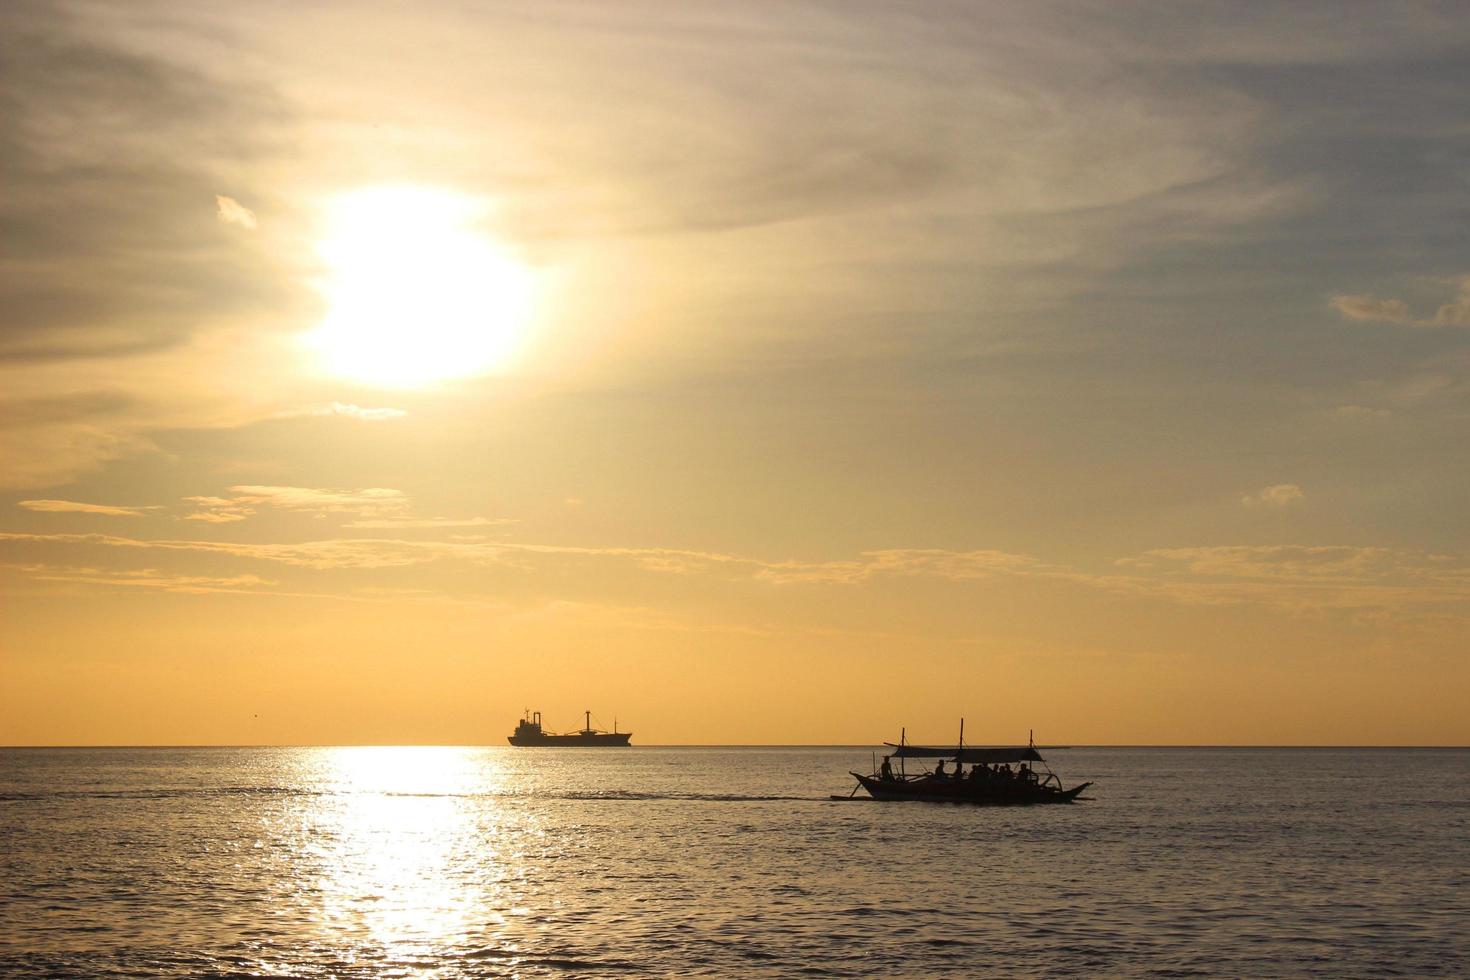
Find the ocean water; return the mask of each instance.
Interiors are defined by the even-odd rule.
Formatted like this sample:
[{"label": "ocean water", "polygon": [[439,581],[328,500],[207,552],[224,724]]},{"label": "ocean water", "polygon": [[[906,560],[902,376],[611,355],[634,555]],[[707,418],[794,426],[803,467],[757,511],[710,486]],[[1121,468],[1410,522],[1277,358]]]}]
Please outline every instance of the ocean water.
[{"label": "ocean water", "polygon": [[0,976],[426,977],[765,976],[944,977],[1069,976],[1464,976],[1470,973],[1470,750],[1079,748],[1048,753],[1063,782],[1097,781],[1084,803],[1023,809],[828,800],[853,785],[845,771],[871,766],[871,748],[746,748],[519,749],[483,748],[0,749]]}]

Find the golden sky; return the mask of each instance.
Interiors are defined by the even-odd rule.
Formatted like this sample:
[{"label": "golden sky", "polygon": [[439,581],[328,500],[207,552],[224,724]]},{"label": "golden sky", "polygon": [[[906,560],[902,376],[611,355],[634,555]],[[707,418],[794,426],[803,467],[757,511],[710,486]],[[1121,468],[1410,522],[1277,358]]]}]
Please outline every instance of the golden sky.
[{"label": "golden sky", "polygon": [[844,743],[951,736],[961,715],[974,741],[1110,743],[1465,743],[1470,740],[1470,241],[1465,238],[1470,22],[1454,9],[1219,5],[535,3],[313,4],[21,3],[0,7],[0,744],[501,742],[525,706],[570,729],[585,707],[648,743]]}]

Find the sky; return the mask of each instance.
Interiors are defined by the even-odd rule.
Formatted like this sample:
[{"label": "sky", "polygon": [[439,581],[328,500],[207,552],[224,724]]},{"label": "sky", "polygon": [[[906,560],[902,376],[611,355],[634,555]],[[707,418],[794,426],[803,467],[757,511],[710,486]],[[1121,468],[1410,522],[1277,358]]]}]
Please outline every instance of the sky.
[{"label": "sky", "polygon": [[583,710],[647,743],[859,743],[950,738],[964,716],[968,741],[1163,744],[1470,744],[1470,153],[1470,21],[1455,4],[801,3],[10,3],[0,18],[0,744],[500,744],[527,707],[556,729],[578,728]]}]

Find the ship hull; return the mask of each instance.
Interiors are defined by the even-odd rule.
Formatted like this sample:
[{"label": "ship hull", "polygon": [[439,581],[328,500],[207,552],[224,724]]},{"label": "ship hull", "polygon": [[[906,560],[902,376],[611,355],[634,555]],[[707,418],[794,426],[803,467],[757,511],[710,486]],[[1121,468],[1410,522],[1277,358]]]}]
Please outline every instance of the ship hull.
[{"label": "ship hull", "polygon": [[1071,803],[1092,783],[1084,783],[1066,790],[1031,785],[1001,784],[973,784],[966,780],[954,781],[927,779],[905,780],[888,780],[852,773],[875,800],[907,800],[989,806],[1026,805]]},{"label": "ship hull", "polygon": [[525,734],[508,736],[509,745],[523,747],[534,746],[557,747],[626,747],[630,745],[631,733],[617,733],[595,732],[593,733],[577,733],[562,735],[544,734]]}]

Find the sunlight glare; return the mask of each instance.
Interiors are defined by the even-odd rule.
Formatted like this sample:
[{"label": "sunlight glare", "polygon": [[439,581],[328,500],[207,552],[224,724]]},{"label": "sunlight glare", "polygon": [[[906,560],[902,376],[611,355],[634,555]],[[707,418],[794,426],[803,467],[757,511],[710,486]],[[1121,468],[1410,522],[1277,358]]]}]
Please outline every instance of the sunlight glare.
[{"label": "sunlight glare", "polygon": [[446,190],[417,187],[381,187],[350,192],[333,199],[328,210],[328,233],[316,246],[330,273],[321,287],[329,306],[327,317],[306,339],[330,374],[377,386],[396,388],[416,387],[440,380],[477,375],[504,365],[522,339],[529,319],[534,284],[531,271],[483,233],[480,226],[488,208],[485,201]]},{"label": "sunlight glare", "polygon": [[[518,869],[501,865],[508,839],[494,819],[483,820],[471,800],[502,791],[505,775],[491,752],[453,747],[384,747],[336,747],[316,751],[325,782],[334,788],[318,802],[317,819],[322,830],[319,851],[318,907],[325,924],[337,935],[366,935],[399,960],[431,955],[436,937],[462,935],[472,928],[493,936],[498,926],[495,913],[510,906],[512,897],[502,879]],[[460,854],[474,851],[490,870],[472,881],[451,874]]]}]

